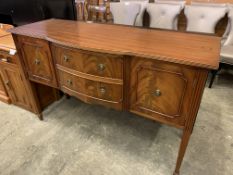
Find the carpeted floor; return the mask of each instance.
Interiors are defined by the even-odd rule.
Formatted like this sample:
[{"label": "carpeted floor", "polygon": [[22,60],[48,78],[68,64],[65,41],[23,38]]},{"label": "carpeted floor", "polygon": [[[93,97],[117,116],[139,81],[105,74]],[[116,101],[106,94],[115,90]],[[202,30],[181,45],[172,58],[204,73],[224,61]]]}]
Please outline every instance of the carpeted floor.
[{"label": "carpeted floor", "polygon": [[[177,129],[148,120],[126,112],[123,113],[97,106],[91,106],[83,103],[76,99],[72,98],[69,100],[63,98],[49,107],[44,113],[45,121],[40,121],[31,113],[17,107],[10,105],[10,106],[0,102],[0,174],[3,175],[171,175],[174,169],[180,141],[181,131]],[[181,175],[233,175],[233,77],[228,74],[221,74],[211,90],[206,88],[192,137],[185,156],[181,171]]]}]

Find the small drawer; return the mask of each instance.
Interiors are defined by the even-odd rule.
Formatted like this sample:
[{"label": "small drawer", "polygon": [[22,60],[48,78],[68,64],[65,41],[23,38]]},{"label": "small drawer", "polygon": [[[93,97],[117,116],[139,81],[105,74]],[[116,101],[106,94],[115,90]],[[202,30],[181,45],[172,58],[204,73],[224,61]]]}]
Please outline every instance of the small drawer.
[{"label": "small drawer", "polygon": [[72,74],[66,72],[60,71],[58,71],[59,76],[60,80],[60,85],[62,89],[64,88],[75,92],[80,95],[84,96],[101,100],[105,100],[111,103],[115,103],[122,102],[123,94],[123,92],[122,85],[104,83],[102,82],[94,81],[82,78]]},{"label": "small drawer", "polygon": [[7,52],[3,51],[0,51],[0,62],[3,63],[17,64],[18,63],[18,59],[17,61],[18,58],[17,55],[11,55]]},{"label": "small drawer", "polygon": [[65,67],[78,71],[88,74],[103,77],[107,77],[111,78],[122,79],[123,75],[123,61],[122,56],[118,56],[109,54],[103,54],[94,52],[84,51],[76,49],[66,48],[55,45],[53,45],[52,48],[53,53],[55,60],[56,58],[56,63]]}]

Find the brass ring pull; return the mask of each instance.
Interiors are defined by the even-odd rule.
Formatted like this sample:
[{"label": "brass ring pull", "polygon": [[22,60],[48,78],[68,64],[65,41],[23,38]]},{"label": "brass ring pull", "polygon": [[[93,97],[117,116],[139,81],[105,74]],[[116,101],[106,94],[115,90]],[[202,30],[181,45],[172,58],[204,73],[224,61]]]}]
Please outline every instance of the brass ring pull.
[{"label": "brass ring pull", "polygon": [[40,64],[40,60],[39,59],[35,59],[35,64],[38,65]]},{"label": "brass ring pull", "polygon": [[66,55],[65,54],[63,58],[65,62],[68,62],[70,58]]},{"label": "brass ring pull", "polygon": [[98,69],[99,71],[103,71],[105,69],[105,65],[101,63],[99,64],[98,65]]},{"label": "brass ring pull", "polygon": [[161,91],[158,89],[156,89],[153,93],[152,91],[153,96],[154,96],[158,97],[162,95]]},{"label": "brass ring pull", "polygon": [[72,80],[67,80],[67,84],[70,86],[72,86]]},{"label": "brass ring pull", "polygon": [[103,96],[106,92],[106,88],[104,87],[100,87],[100,92]]}]

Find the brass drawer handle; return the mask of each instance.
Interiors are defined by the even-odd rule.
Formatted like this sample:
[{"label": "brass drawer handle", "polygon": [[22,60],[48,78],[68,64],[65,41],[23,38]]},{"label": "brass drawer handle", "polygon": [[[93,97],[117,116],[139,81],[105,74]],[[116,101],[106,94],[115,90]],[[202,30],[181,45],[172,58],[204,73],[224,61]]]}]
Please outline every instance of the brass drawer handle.
[{"label": "brass drawer handle", "polygon": [[67,62],[71,59],[66,55],[64,55],[63,58],[65,62]]},{"label": "brass drawer handle", "polygon": [[153,94],[151,95],[158,97],[162,95],[161,91],[158,89],[157,89],[151,93]]},{"label": "brass drawer handle", "polygon": [[72,80],[67,80],[67,84],[70,86],[72,86],[73,82],[72,84]]},{"label": "brass drawer handle", "polygon": [[100,92],[103,96],[106,92],[106,88],[104,87],[100,87]]},{"label": "brass drawer handle", "polygon": [[40,64],[40,60],[39,59],[35,59],[35,61],[34,61],[36,65],[39,65]]},{"label": "brass drawer handle", "polygon": [[101,63],[99,64],[98,65],[98,69],[99,71],[103,71],[105,69],[105,65]]}]

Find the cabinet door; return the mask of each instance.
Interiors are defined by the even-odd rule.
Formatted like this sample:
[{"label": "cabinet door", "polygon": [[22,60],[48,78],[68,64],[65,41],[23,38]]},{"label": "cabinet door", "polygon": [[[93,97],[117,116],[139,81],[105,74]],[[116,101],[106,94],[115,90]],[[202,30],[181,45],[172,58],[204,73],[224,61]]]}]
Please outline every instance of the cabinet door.
[{"label": "cabinet door", "polygon": [[57,83],[52,59],[48,42],[43,40],[27,37],[18,37],[19,44],[21,45],[21,49],[24,63],[25,63],[26,70],[28,74],[30,80],[43,84],[48,85],[53,87],[57,87]]},{"label": "cabinet door", "polygon": [[29,97],[28,93],[27,93],[23,78],[20,71],[18,67],[14,65],[9,65],[2,67],[2,72],[3,80],[5,85],[13,104],[14,104],[29,110],[32,110],[32,105],[30,104]]},{"label": "cabinet door", "polygon": [[130,103],[130,109],[131,111],[150,118],[162,121],[162,122],[175,125],[183,127],[186,119],[189,114],[190,108],[190,104],[193,97],[193,91],[195,87],[195,81],[197,73],[197,69],[190,67],[174,64],[142,59],[138,58],[133,58],[131,65],[131,73],[130,96],[131,94]]}]

